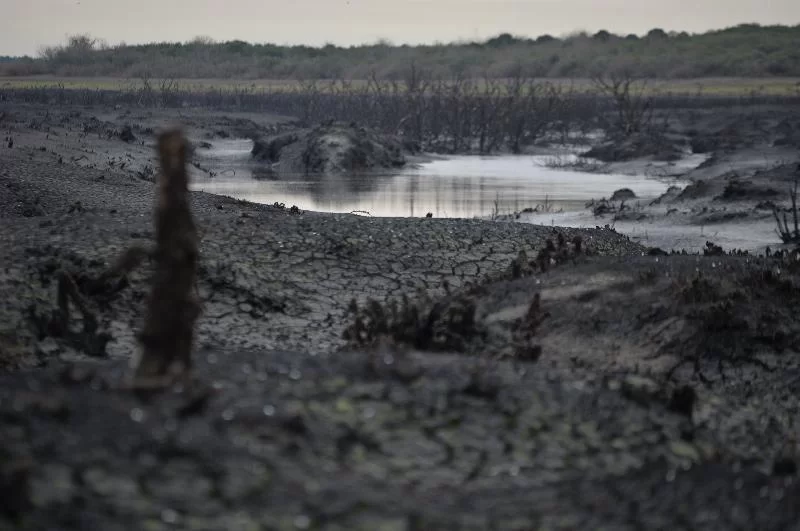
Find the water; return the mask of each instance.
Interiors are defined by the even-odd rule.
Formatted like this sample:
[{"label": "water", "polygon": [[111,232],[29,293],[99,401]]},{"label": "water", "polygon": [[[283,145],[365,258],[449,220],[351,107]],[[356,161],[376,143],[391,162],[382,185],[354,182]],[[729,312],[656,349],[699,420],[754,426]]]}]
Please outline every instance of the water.
[{"label": "water", "polygon": [[283,203],[287,206],[296,205],[301,209],[325,212],[361,212],[376,216],[401,217],[420,217],[430,213],[437,217],[483,217],[520,211],[526,208],[545,208],[550,211],[582,211],[587,200],[610,196],[617,189],[630,187],[641,199],[653,198],[663,193],[671,182],[640,176],[597,174],[548,168],[544,166],[547,157],[521,156],[496,156],[492,157],[456,156],[426,162],[413,167],[382,173],[336,175],[271,175],[263,171],[263,165],[250,159],[251,142],[246,140],[216,141],[212,149],[198,151],[198,159],[202,167],[217,173],[214,178],[196,170],[193,181],[193,189],[266,204]]}]

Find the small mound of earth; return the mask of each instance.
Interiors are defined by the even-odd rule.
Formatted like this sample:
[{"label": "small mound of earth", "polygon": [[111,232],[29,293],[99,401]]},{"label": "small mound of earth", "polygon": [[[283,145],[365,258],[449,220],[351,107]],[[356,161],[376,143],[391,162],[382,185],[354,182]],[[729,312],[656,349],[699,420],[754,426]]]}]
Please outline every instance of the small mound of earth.
[{"label": "small mound of earth", "polygon": [[757,125],[746,119],[741,119],[715,130],[701,132],[691,131],[689,144],[693,153],[698,154],[703,153],[732,152],[745,147],[749,147],[759,143],[768,132],[760,129]]},{"label": "small mound of earth", "polygon": [[378,134],[366,128],[351,124],[329,124],[306,130],[297,131],[254,141],[252,156],[256,159],[270,164],[270,169],[277,172],[332,173],[377,169],[397,168],[405,165],[406,161],[401,143],[393,137]]},{"label": "small mound of earth", "polygon": [[625,138],[617,138],[591,149],[581,156],[599,160],[603,162],[620,162],[649,157],[657,161],[674,161],[680,159],[683,153],[679,147],[664,135],[639,133]]},{"label": "small mound of earth", "polygon": [[706,197],[711,193],[711,187],[705,180],[699,180],[689,185],[675,198],[677,201],[697,199],[699,198]]},{"label": "small mound of earth", "polygon": [[657,205],[663,203],[670,203],[674,201],[679,197],[682,192],[681,188],[677,186],[670,186],[665,193],[660,196],[651,202],[650,205]]},{"label": "small mound of earth", "polygon": [[624,201],[638,198],[636,195],[630,188],[623,188],[615,191],[611,197],[611,201]]}]

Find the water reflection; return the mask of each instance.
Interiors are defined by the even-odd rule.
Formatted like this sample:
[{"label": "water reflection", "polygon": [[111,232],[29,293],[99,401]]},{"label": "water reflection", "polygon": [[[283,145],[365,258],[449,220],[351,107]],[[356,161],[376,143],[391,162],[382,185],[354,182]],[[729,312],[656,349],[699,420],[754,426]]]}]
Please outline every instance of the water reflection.
[{"label": "water reflection", "polygon": [[610,196],[614,190],[624,187],[631,188],[641,198],[657,197],[670,183],[647,178],[621,175],[601,175],[544,168],[544,158],[527,156],[509,156],[487,157],[459,156],[428,162],[415,167],[383,173],[336,175],[276,175],[266,171],[249,158],[249,141],[235,140],[217,144],[214,149],[202,154],[201,165],[219,174],[213,178],[197,173],[192,188],[260,203],[295,205],[302,209],[326,212],[364,211],[376,216],[421,217],[430,212],[436,217],[469,217],[508,213],[547,203],[552,209],[579,210],[588,199]]}]

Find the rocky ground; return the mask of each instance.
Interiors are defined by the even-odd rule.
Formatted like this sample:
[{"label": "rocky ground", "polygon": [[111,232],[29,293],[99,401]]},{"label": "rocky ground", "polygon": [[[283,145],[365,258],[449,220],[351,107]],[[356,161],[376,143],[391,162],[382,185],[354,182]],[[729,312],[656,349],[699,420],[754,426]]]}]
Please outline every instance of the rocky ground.
[{"label": "rocky ground", "polygon": [[[800,376],[797,354],[800,324],[791,309],[800,296],[800,269],[794,256],[674,255],[656,254],[610,229],[570,229],[468,220],[386,219],[317,214],[192,193],[192,207],[202,234],[199,291],[203,304],[193,382],[162,393],[132,393],[122,381],[136,344],[148,283],[148,264],[122,282],[92,290],[92,282],[125,247],[152,239],[152,134],[168,122],[183,122],[199,150],[210,135],[280,134],[287,119],[184,111],[165,116],[117,109],[45,109],[3,105],[0,124],[6,141],[0,148],[0,420],[0,529],[130,529],[244,529],[800,529],[797,426]],[[87,350],[78,314],[71,334],[56,335],[46,324],[56,304],[55,279],[61,269],[74,275],[100,320],[103,349]]]}]

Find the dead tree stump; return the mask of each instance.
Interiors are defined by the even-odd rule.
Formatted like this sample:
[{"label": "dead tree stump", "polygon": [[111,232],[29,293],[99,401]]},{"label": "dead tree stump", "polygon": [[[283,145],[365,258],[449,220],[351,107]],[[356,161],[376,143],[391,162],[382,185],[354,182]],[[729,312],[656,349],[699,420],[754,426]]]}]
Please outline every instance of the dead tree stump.
[{"label": "dead tree stump", "polygon": [[139,386],[162,385],[167,384],[179,376],[186,375],[190,369],[195,323],[200,314],[200,305],[194,291],[198,258],[198,235],[189,204],[187,159],[188,143],[180,130],[164,132],[159,138],[158,146],[161,168],[158,184],[155,218],[156,244],[152,255],[155,268],[143,329],[139,335],[142,350],[134,365],[133,384]]}]

